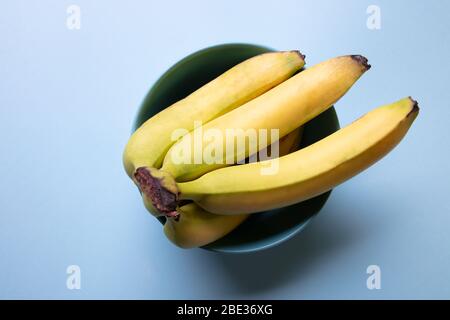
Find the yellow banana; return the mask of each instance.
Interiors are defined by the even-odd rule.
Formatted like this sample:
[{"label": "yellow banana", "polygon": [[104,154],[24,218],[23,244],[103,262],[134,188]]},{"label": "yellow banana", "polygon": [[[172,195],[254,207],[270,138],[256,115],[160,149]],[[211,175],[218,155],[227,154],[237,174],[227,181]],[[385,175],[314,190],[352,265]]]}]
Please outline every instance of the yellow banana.
[{"label": "yellow banana", "polygon": [[169,240],[176,245],[182,248],[190,248],[203,246],[221,238],[233,230],[249,216],[245,214],[231,215],[217,215],[206,211],[194,203],[190,203],[176,209],[179,215],[175,218],[168,218],[164,226],[164,233]]},{"label": "yellow banana", "polygon": [[[201,140],[197,143],[200,130],[195,130],[183,137],[169,149],[165,157],[161,170],[169,174],[177,181],[183,182],[195,179],[208,172],[241,161],[266,146],[258,137],[258,133],[262,131],[269,132],[274,129],[278,131],[280,138],[324,111],[344,95],[363,73],[370,68],[366,58],[358,55],[337,57],[321,63],[303,71],[262,95],[202,126],[201,131],[214,133],[222,138],[214,140],[210,143],[205,143]],[[245,147],[234,149],[235,142],[234,137],[232,141],[233,149],[231,153],[226,145],[230,141],[223,142],[223,137],[227,137],[230,130],[244,132]],[[219,150],[214,161],[204,161],[203,155],[207,149],[212,150]],[[256,138],[250,140],[245,134],[249,130],[257,133]]]},{"label": "yellow banana", "polygon": [[[381,158],[394,148],[405,135],[419,112],[418,104],[410,98],[405,98],[397,102],[375,109],[346,127],[312,145],[278,159],[224,168],[208,173],[196,180],[183,183],[178,183],[177,198],[193,200],[204,209],[217,214],[234,214],[259,212],[289,205],[312,198],[328,190],[350,178],[371,165]],[[274,161],[279,161],[278,165],[279,171],[274,175],[261,175],[261,168]]]},{"label": "yellow banana", "polygon": [[194,129],[194,121],[200,121],[205,123],[249,101],[289,78],[304,66],[304,57],[299,51],[286,51],[261,54],[245,61],[235,66],[188,96],[165,109],[145,122],[132,136],[126,146],[123,156],[123,161],[126,172],[132,178],[137,168],[145,166],[159,168],[167,151],[173,143],[172,134],[177,130],[184,130],[188,132]]},{"label": "yellow banana", "polygon": [[[219,215],[208,212],[194,203],[189,203],[176,209],[178,215],[171,217],[167,217],[164,226],[164,233],[171,242],[182,248],[188,248],[204,246],[221,238],[233,230],[247,218],[249,214],[231,215]],[[282,157],[298,147],[302,136],[303,128],[301,127],[279,140],[279,153]]]}]

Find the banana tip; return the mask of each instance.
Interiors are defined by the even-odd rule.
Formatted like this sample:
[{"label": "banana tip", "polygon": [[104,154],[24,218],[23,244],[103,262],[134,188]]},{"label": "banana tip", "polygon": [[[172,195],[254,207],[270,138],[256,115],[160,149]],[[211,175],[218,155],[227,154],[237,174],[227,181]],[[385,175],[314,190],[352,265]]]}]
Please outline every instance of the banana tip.
[{"label": "banana tip", "polygon": [[420,109],[419,106],[418,102],[415,100],[410,96],[407,98],[411,101],[412,105],[412,108],[408,115],[409,116],[410,114],[414,114],[418,113]]},{"label": "banana tip", "polygon": [[305,60],[306,56],[307,55],[302,54],[299,50],[294,50],[294,52],[298,54],[301,58],[303,60]]},{"label": "banana tip", "polygon": [[351,55],[351,58],[363,66],[363,67],[366,71],[370,69],[371,67],[372,66],[368,63],[368,59],[365,57],[361,55]]}]

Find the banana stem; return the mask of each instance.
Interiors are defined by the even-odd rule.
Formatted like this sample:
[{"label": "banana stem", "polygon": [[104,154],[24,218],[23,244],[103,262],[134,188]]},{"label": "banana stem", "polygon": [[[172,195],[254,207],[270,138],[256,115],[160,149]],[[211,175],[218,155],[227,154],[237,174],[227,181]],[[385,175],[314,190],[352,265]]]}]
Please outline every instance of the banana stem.
[{"label": "banana stem", "polygon": [[159,213],[168,217],[178,217],[177,207],[179,191],[173,178],[168,174],[154,168],[140,167],[134,172],[134,178],[143,196],[150,200],[153,205],[159,212]]}]

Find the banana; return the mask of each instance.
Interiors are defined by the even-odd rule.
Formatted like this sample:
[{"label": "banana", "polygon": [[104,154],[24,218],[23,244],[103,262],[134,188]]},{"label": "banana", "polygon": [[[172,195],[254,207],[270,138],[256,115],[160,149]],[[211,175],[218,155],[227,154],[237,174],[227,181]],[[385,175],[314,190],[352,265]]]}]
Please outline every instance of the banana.
[{"label": "banana", "polygon": [[[294,129],[305,123],[327,109],[346,93],[362,74],[370,68],[366,58],[357,55],[334,58],[314,66],[296,75],[274,88],[241,106],[209,122],[201,127],[203,132],[215,132],[221,137],[227,137],[227,132],[231,130],[246,132],[250,131],[255,132],[278,130],[279,137],[283,137]],[[208,172],[243,160],[253,153],[264,148],[268,144],[261,143],[259,138],[250,139],[245,136],[246,142],[244,147],[234,149],[235,142],[234,137],[232,141],[233,149],[231,153],[228,148],[223,142],[223,138],[214,140],[210,143],[197,143],[199,130],[194,130],[182,138],[169,149],[164,159],[161,170],[167,173],[178,182],[183,182],[193,180]],[[207,147],[210,150],[219,150],[217,158],[213,162],[202,159]],[[184,154],[184,158],[180,161],[180,154]]]},{"label": "banana", "polygon": [[172,134],[177,130],[184,130],[188,132],[194,129],[194,121],[207,122],[238,107],[272,88],[290,77],[304,66],[304,57],[299,51],[287,51],[262,54],[249,59],[235,66],[188,96],[165,109],[145,122],[131,137],[128,142],[123,155],[123,161],[126,172],[132,179],[137,168],[145,166],[159,168],[167,151],[173,143]]},{"label": "banana", "polygon": [[176,245],[182,248],[190,248],[203,246],[213,242],[218,239],[221,238],[233,230],[249,216],[245,214],[229,215],[218,215],[206,211],[194,203],[190,203],[176,209],[179,215],[175,218],[168,218],[164,226],[164,232],[167,238]]},{"label": "banana", "polygon": [[[190,248],[203,246],[213,242],[221,238],[233,230],[250,216],[248,214],[230,215],[219,215],[211,213],[203,209],[193,202],[176,208],[177,216],[167,217],[164,226],[164,233],[169,240],[176,245],[182,248]],[[299,146],[304,128],[300,127],[281,139],[279,142],[279,153],[281,156],[287,154]]]},{"label": "banana", "polygon": [[[405,98],[394,103],[377,108],[346,127],[327,137],[307,147],[278,159],[274,159],[261,162],[223,168],[206,174],[196,180],[177,184],[176,198],[180,200],[190,199],[194,201],[205,210],[218,214],[236,214],[260,212],[285,206],[309,199],[329,190],[367,168],[388,153],[402,140],[418,114],[419,110],[418,103],[410,98]],[[274,161],[279,161],[279,171],[274,175],[261,175],[261,168]]]}]

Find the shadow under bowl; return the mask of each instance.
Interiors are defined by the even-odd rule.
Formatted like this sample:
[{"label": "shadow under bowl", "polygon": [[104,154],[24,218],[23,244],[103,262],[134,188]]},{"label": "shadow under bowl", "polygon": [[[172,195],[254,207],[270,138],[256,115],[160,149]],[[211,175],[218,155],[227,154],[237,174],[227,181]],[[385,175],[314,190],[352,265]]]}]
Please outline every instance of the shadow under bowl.
[{"label": "shadow under bowl", "polygon": [[[183,98],[237,64],[256,55],[275,50],[263,46],[248,44],[224,44],[207,48],[196,52],[182,59],[163,74],[151,88],[140,107],[133,126],[133,132],[148,119],[170,105]],[[294,205],[278,209],[252,215],[242,224],[226,236],[202,248],[210,251],[232,253],[247,253],[270,248],[287,240],[300,232],[322,208],[326,202],[331,192],[330,191],[311,199]],[[339,122],[334,107],[332,107],[304,125],[304,131],[300,148],[305,147],[331,134],[339,129]],[[164,224],[164,218],[159,220]]]}]

